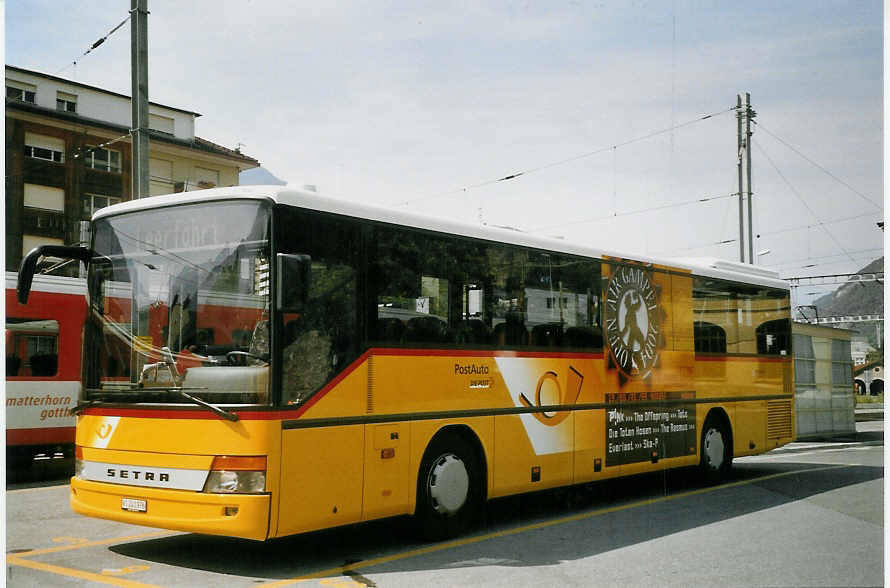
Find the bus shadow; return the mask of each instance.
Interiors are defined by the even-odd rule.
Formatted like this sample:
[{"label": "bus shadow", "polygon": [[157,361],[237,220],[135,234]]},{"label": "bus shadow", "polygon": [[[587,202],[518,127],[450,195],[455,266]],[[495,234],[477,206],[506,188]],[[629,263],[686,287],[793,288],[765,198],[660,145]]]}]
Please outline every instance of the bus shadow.
[{"label": "bus shadow", "polygon": [[[266,580],[286,579],[335,569],[334,576],[345,574],[337,568],[368,560],[369,567],[346,573],[361,581],[361,574],[432,570],[487,565],[527,567],[557,564],[562,561],[586,558],[602,553],[801,500],[836,489],[882,478],[884,468],[867,466],[818,467],[815,463],[753,463],[735,468],[729,482],[711,489],[700,485],[691,471],[675,470],[606,481],[589,486],[547,491],[492,501],[485,507],[484,520],[476,529],[454,542],[438,544],[418,542],[409,518],[385,520],[294,536],[262,543],[229,538],[186,534],[111,546],[112,552],[136,559],[184,568]],[[534,551],[522,547],[534,532]],[[404,556],[413,550],[431,547],[422,554]],[[584,541],[566,541],[567,536],[584,537]],[[370,564],[381,557],[389,561]]]}]

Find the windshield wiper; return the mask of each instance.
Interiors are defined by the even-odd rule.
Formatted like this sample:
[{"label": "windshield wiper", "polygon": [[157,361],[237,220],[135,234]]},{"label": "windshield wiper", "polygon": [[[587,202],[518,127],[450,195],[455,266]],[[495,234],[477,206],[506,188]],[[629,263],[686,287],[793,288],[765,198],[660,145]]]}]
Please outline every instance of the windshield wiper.
[{"label": "windshield wiper", "polygon": [[219,416],[229,421],[234,422],[240,420],[236,413],[228,411],[189,394],[181,388],[170,387],[166,389],[169,391],[175,392],[184,398],[213,412]]},{"label": "windshield wiper", "polygon": [[[171,386],[171,387],[153,387],[145,388],[134,385],[129,388],[103,389],[88,389],[85,391],[101,394],[108,398],[115,396],[129,397],[136,391],[144,393],[173,392],[195,404],[203,407],[223,418],[229,421],[234,422],[239,420],[238,414],[228,411],[189,394],[184,390],[205,390],[205,387],[191,387],[187,388]],[[82,410],[95,403],[100,402],[100,400],[90,400],[73,408],[72,412]]]},{"label": "windshield wiper", "polygon": [[88,400],[78,404],[74,407],[69,410],[70,414],[74,415],[78,414],[87,408],[96,404],[100,402],[99,400]]}]

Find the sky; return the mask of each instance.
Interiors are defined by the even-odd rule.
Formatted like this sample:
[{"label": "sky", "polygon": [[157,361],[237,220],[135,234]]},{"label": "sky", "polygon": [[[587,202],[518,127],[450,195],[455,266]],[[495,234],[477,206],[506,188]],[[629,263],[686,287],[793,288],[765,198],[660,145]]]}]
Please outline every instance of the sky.
[{"label": "sky", "polygon": [[[714,257],[739,260],[736,94],[749,92],[755,113],[752,158],[756,263],[778,270],[783,278],[854,272],[883,254],[883,234],[875,224],[883,219],[883,2],[760,1],[740,2],[615,0],[550,2],[340,2],[149,0],[149,97],[152,102],[199,112],[195,134],[257,158],[269,172],[295,186],[315,185],[321,194],[470,222],[512,227],[608,250],[659,257]],[[87,56],[85,50],[128,16],[129,1],[8,0],[5,4],[5,62],[130,95],[130,30],[126,24]],[[795,288],[795,304],[807,304],[828,288]]]}]

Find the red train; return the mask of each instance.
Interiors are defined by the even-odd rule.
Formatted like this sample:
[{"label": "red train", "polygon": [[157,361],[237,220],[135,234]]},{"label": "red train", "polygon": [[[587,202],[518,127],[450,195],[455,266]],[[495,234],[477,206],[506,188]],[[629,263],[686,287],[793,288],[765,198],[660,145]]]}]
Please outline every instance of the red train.
[{"label": "red train", "polygon": [[60,451],[69,454],[74,451],[75,419],[70,410],[77,404],[79,393],[83,325],[86,313],[85,280],[75,277],[35,276],[31,299],[26,307],[16,301],[17,273],[6,272],[6,429],[7,467],[27,466],[37,454],[51,454]]}]

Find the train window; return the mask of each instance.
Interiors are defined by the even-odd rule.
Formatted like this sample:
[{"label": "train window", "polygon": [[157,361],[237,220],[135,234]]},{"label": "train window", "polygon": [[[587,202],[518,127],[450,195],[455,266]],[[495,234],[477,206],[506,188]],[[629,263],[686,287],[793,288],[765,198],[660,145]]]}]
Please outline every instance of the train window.
[{"label": "train window", "polygon": [[28,319],[7,317],[6,328],[6,371],[7,377],[54,377],[58,371],[58,336],[59,326],[57,321],[46,319]]}]

